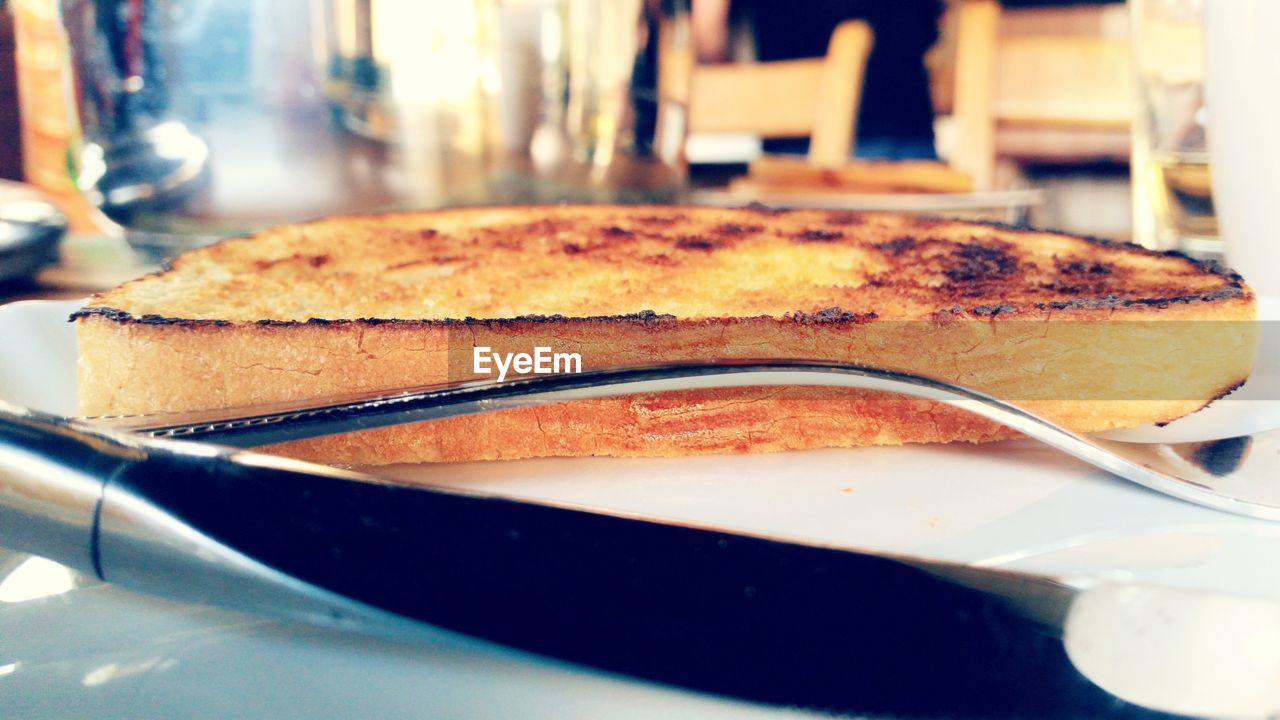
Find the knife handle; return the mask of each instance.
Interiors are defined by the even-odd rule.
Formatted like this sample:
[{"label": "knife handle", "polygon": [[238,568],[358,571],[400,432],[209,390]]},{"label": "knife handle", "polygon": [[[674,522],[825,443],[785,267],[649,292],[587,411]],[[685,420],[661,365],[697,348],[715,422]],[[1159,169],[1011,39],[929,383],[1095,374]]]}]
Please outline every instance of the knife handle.
[{"label": "knife handle", "polygon": [[95,534],[98,512],[106,483],[126,464],[138,456],[140,450],[106,436],[81,432],[63,419],[0,402],[0,545],[50,558],[83,572],[101,576],[96,551]]},{"label": "knife handle", "polygon": [[340,628],[399,635],[415,631],[410,622],[304,582],[232,548],[194,514],[191,501],[204,497],[198,489],[235,496],[238,485],[260,482],[262,477],[341,475],[344,483],[356,475],[288,460],[237,452],[203,444],[152,440],[115,431],[103,431],[50,415],[0,402],[0,545],[51,559],[112,584],[170,599],[200,602]]}]

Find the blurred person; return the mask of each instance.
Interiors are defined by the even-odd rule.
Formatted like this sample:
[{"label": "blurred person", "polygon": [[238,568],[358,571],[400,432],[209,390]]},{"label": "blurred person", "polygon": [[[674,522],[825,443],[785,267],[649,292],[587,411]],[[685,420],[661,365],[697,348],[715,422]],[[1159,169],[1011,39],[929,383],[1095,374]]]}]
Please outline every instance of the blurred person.
[{"label": "blurred person", "polygon": [[[841,22],[852,19],[866,20],[874,34],[874,46],[867,63],[854,150],[859,157],[891,159],[936,159],[928,75],[922,57],[937,39],[943,0],[805,0],[799,3],[776,0],[731,0],[704,0],[692,0],[693,43],[699,62],[722,62],[730,58],[729,16],[741,14],[752,26],[757,59],[764,62],[825,56],[831,35]],[[777,139],[765,141],[765,151],[804,153],[808,140]]]},{"label": "blurred person", "polygon": [[[846,19],[866,20],[874,34],[874,46],[867,62],[854,151],[859,157],[893,159],[936,159],[933,130],[933,111],[929,91],[929,78],[923,59],[926,52],[937,40],[944,0],[806,0],[787,2],[780,0],[692,0],[693,45],[699,61],[712,63],[728,61],[731,53],[729,28],[738,17],[752,26],[757,59],[763,62],[824,56],[833,30]],[[1123,0],[1001,0],[1004,8],[1023,8],[1111,4]],[[807,140],[766,140],[766,151],[804,153],[807,149]]]}]

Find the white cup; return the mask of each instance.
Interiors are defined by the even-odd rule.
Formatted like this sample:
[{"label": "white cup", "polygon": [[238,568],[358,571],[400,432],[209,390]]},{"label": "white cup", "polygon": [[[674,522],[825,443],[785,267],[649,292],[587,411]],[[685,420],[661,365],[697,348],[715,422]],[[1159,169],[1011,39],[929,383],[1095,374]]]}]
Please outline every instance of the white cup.
[{"label": "white cup", "polygon": [[1257,294],[1280,296],[1280,188],[1280,0],[1205,0],[1206,97],[1210,159],[1213,178],[1214,203],[1227,264],[1242,275]]}]

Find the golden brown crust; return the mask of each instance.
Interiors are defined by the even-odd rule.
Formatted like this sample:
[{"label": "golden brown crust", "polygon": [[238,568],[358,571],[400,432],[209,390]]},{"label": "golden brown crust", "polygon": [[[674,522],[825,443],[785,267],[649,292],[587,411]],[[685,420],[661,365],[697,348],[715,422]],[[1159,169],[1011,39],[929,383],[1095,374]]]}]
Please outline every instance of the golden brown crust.
[{"label": "golden brown crust", "polygon": [[[855,362],[941,377],[1020,402],[1081,432],[1175,419],[1246,379],[1252,356],[1254,298],[1238,277],[1174,256],[1065,235],[888,215],[602,206],[460,211],[331,220],[267,231],[256,240],[233,240],[180,257],[169,271],[104,292],[77,316],[81,412],[95,415],[195,409],[312,398],[464,379],[474,344],[514,351],[552,342],[558,351],[581,352],[585,368],[682,359],[797,357]],[[476,416],[290,444],[279,451],[327,462],[371,463],[571,455],[660,455],[999,438],[1009,431],[931,403],[810,389],[745,389],[657,396],[637,396]],[[396,275],[395,265],[427,273],[416,279]]]},{"label": "golden brown crust", "polygon": [[1135,313],[1181,304],[1251,297],[1238,276],[1208,268],[1176,253],[1158,253],[1115,242],[1000,226],[888,214],[635,206],[557,206],[529,208],[478,208],[394,215],[345,217],[271,229],[252,238],[234,239],[182,255],[166,270],[97,295],[82,312],[137,322],[197,324],[248,322],[417,322],[457,324],[477,318],[501,321],[522,317],[551,323],[669,316],[682,319],[874,314],[881,320],[919,320],[941,311],[988,316],[1056,317],[1122,310]]}]

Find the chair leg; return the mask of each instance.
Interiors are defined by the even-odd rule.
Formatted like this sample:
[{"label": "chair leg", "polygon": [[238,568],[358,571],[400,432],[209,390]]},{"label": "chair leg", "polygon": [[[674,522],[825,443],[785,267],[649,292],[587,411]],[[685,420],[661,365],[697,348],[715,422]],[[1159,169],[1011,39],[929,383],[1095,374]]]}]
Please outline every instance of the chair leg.
[{"label": "chair leg", "polygon": [[951,165],[972,176],[975,190],[993,189],[995,181],[995,93],[997,38],[1000,9],[998,0],[961,0],[957,20],[957,35],[955,97],[953,115],[956,126],[956,142]]},{"label": "chair leg", "polygon": [[810,143],[809,161],[815,166],[833,168],[846,164],[852,151],[866,62],[874,41],[870,26],[863,21],[851,20],[840,24],[833,33],[824,62]]}]

